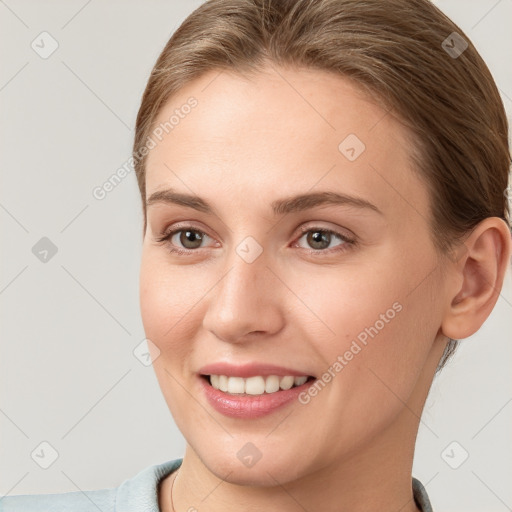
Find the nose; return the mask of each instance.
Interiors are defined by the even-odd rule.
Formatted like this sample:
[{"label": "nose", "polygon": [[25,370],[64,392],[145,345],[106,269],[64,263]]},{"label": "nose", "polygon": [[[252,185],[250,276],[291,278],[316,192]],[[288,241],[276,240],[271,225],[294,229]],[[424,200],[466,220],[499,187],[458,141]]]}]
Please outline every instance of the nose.
[{"label": "nose", "polygon": [[218,283],[208,295],[209,300],[207,310],[203,320],[203,327],[214,334],[217,338],[230,343],[238,343],[250,341],[256,336],[261,337],[276,334],[283,328],[284,322],[285,298],[282,293],[282,285],[275,275],[268,267],[271,266],[265,251],[254,261],[248,263],[233,250],[233,255],[226,264],[226,270]]}]

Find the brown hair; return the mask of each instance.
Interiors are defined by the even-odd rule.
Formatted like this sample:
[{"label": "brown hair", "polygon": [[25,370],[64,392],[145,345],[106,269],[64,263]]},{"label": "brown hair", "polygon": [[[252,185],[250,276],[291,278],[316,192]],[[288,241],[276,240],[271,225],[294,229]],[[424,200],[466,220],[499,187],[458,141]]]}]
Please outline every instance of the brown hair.
[{"label": "brown hair", "polygon": [[[415,142],[413,160],[418,173],[428,188],[431,200],[428,224],[438,253],[445,256],[483,219],[493,216],[501,218],[510,226],[510,213],[506,193],[510,163],[507,117],[496,86],[486,65],[466,35],[436,7],[426,0],[208,0],[187,17],[168,42],[157,60],[147,84],[137,118],[133,154],[135,169],[143,204],[144,228],[146,232],[145,179],[146,143],[162,108],[174,93],[209,70],[224,70],[241,74],[260,71],[267,60],[279,65],[316,69],[335,73],[349,78],[388,106],[410,130]],[[450,338],[438,368],[442,368],[454,351],[458,342]]]}]

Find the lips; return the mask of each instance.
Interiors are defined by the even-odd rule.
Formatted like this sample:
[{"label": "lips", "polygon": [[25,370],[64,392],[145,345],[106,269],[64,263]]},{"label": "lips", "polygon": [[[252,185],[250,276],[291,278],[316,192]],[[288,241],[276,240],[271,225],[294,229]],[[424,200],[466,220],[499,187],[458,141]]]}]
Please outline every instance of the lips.
[{"label": "lips", "polygon": [[230,394],[217,389],[210,385],[205,378],[199,378],[198,381],[208,404],[219,413],[225,416],[238,419],[254,420],[254,419],[269,415],[284,407],[292,405],[294,402],[296,406],[302,407],[298,400],[300,393],[304,392],[311,382],[306,382],[300,386],[267,394],[265,393],[259,395],[239,394]]},{"label": "lips", "polygon": [[[306,389],[315,379],[308,371],[262,363],[248,363],[240,365],[235,365],[223,362],[209,364],[200,368],[198,375],[201,388],[210,406],[218,412],[228,417],[242,419],[254,419],[268,415],[286,406],[297,402],[298,395]],[[274,381],[279,381],[279,387],[276,388]],[[261,385],[265,380],[265,386],[264,390]],[[270,389],[266,388],[273,383]]]},{"label": "lips", "polygon": [[230,377],[241,377],[245,378],[257,376],[262,376],[264,377],[272,375],[281,376],[294,376],[298,377],[302,376],[315,377],[306,370],[300,370],[287,367],[277,366],[272,364],[249,362],[251,363],[240,364],[236,365],[225,362],[218,362],[209,364],[200,368],[198,372],[201,376],[220,375],[224,375]]}]

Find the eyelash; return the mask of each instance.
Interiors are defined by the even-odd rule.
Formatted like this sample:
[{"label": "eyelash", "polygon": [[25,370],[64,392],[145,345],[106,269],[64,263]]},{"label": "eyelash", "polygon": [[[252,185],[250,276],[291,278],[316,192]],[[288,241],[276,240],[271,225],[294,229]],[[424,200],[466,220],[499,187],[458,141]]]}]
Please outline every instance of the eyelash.
[{"label": "eyelash", "polygon": [[[301,234],[297,241],[301,239],[306,234],[310,232],[320,232],[332,235],[339,238],[344,243],[330,249],[308,249],[300,248],[311,254],[319,255],[321,253],[325,253],[332,254],[332,252],[344,253],[357,245],[356,240],[348,237],[338,232],[329,229],[317,227],[305,227],[300,228]],[[171,231],[165,231],[156,237],[156,243],[167,245],[170,253],[172,253],[184,256],[190,256],[199,251],[197,249],[182,249],[174,247],[170,243],[171,238],[177,233],[184,231],[190,231],[208,236],[207,233],[188,225],[184,225],[176,228]]]}]

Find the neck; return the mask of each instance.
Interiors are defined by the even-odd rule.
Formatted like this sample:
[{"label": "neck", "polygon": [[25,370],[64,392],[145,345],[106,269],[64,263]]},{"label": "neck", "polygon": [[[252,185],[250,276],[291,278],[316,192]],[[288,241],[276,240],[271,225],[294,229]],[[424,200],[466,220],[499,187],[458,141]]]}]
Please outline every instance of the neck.
[{"label": "neck", "polygon": [[[336,512],[348,510],[352,512],[366,512],[370,510],[412,512],[418,511],[413,498],[411,474],[415,437],[402,430],[400,446],[389,442],[385,435],[374,439],[364,450],[352,454],[335,467],[329,466],[321,467],[306,476],[281,485],[278,475],[273,475],[275,486],[243,486],[230,482],[229,474],[218,478],[204,464],[188,444],[179,473],[179,477],[173,489],[173,500],[176,512],[196,509],[211,512],[228,512],[240,510],[240,503],[251,504],[246,510],[279,510],[283,512],[296,512],[300,510],[322,510],[328,512]],[[408,420],[414,422],[408,410]],[[172,512],[169,502],[169,509],[162,512]]]}]

